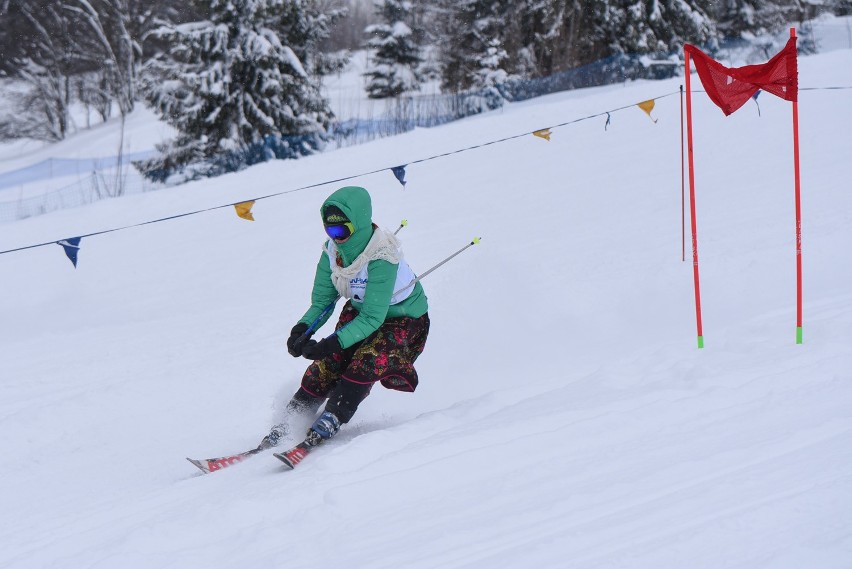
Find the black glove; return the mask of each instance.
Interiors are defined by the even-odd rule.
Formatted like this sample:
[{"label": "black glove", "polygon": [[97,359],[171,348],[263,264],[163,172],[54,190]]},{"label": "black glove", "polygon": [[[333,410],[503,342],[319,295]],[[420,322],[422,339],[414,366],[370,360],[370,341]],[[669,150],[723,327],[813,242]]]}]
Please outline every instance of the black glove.
[{"label": "black glove", "polygon": [[304,335],[308,329],[308,325],[300,322],[295,325],[291,331],[290,336],[286,342],[288,351],[292,356],[297,358],[302,355],[302,347],[310,338],[311,334]]},{"label": "black glove", "polygon": [[332,335],[317,342],[311,339],[305,343],[302,348],[302,354],[305,358],[315,360],[323,359],[328,357],[343,350],[336,335]]}]

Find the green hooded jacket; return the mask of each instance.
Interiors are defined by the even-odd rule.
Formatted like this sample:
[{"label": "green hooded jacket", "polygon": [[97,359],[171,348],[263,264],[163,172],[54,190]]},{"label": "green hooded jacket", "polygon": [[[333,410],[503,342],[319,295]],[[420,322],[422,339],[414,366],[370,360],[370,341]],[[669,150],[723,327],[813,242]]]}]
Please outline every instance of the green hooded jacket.
[{"label": "green hooded jacket", "polygon": [[[398,265],[384,260],[373,260],[368,263],[368,277],[363,302],[351,301],[353,306],[360,314],[337,332],[338,340],[344,349],[366,338],[378,329],[387,318],[402,317],[420,317],[428,311],[427,298],[421,284],[417,282],[411,294],[399,304],[390,305],[397,276]],[[373,235],[372,208],[370,196],[366,189],[348,185],[336,191],[325,201],[320,209],[321,217],[327,205],[334,205],[343,211],[356,229],[345,243],[335,243],[344,267],[348,266],[364,251]],[[338,295],[331,278],[331,268],[329,256],[324,249],[317,265],[311,299],[311,307],[299,321],[309,326]],[[316,330],[330,318],[330,312],[317,325]]]}]

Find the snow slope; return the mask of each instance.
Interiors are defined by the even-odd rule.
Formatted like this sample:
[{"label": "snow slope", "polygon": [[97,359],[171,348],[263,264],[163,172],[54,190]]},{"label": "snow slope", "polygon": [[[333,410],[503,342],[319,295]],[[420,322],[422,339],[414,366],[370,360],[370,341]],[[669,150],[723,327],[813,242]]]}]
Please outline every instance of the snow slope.
[{"label": "snow slope", "polygon": [[[411,222],[401,235],[409,261],[421,272],[479,235],[484,240],[425,279],[433,331],[418,366],[422,384],[414,395],[375,389],[340,435],[288,473],[268,453],[216,474],[202,475],[183,459],[241,451],[256,444],[298,386],[306,361],[289,358],[283,345],[290,328],[306,308],[322,234],[317,208],[337,183],[257,201],[253,224],[225,208],[83,239],[76,271],[56,244],[0,255],[0,456],[0,567],[20,568],[463,568],[847,568],[852,566],[852,193],[850,90],[803,90],[799,101],[802,139],[805,344],[795,345],[795,267],[790,104],[766,95],[727,119],[701,93],[694,96],[697,200],[705,349],[696,349],[692,264],[681,260],[681,185],[678,81],[629,84],[553,95],[461,122],[299,160],[264,164],[240,173],[0,225],[0,251],[125,226],[408,163],[408,185],[404,191],[388,170],[354,179],[373,194],[376,222],[393,229],[403,217]],[[852,50],[801,58],[801,87],[852,86]],[[658,100],[651,119],[633,106],[610,115],[554,129],[551,142],[530,135],[411,165],[413,161],[672,94]]]}]

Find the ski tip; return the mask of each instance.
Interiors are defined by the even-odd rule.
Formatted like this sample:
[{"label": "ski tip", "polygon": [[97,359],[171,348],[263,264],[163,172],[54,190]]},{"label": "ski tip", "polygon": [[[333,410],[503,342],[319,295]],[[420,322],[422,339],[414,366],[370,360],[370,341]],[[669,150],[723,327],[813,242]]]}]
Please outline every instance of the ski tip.
[{"label": "ski tip", "polygon": [[210,472],[210,471],[201,461],[187,457],[186,459],[204,473],[206,474]]}]

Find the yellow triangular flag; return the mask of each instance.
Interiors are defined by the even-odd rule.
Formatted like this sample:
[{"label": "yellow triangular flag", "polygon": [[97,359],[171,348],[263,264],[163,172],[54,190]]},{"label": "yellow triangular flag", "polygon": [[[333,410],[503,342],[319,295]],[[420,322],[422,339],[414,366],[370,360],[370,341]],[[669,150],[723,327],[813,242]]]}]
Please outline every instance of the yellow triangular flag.
[{"label": "yellow triangular flag", "polygon": [[254,200],[240,203],[234,205],[237,214],[240,218],[245,219],[250,221],[254,221],[253,214],[252,216],[251,210],[255,202]]},{"label": "yellow triangular flag", "polygon": [[652,117],[651,113],[655,106],[655,101],[652,99],[637,104],[638,107],[648,114],[649,118],[655,123],[658,121]]},{"label": "yellow triangular flag", "polygon": [[550,128],[545,128],[547,129],[543,129],[533,132],[533,135],[548,140],[546,141],[550,141],[551,133]]}]

